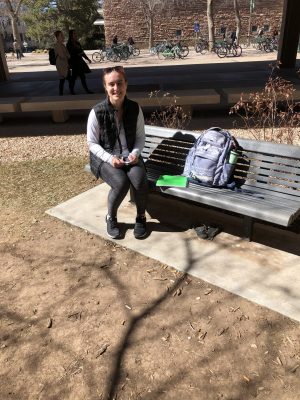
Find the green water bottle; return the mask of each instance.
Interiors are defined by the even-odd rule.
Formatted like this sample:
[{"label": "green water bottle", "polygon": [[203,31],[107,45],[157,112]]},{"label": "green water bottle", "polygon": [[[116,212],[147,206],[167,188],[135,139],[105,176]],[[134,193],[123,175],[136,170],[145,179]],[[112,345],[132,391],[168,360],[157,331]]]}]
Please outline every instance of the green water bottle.
[{"label": "green water bottle", "polygon": [[235,165],[237,162],[238,157],[238,153],[236,151],[232,150],[230,153],[229,158],[229,164]]}]

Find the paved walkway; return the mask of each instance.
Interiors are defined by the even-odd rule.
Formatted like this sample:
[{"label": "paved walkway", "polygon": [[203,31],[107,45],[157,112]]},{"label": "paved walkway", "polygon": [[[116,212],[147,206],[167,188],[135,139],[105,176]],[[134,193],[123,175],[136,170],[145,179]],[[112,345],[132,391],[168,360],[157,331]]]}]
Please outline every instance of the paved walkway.
[{"label": "paved walkway", "polygon": [[[160,60],[155,56],[149,55],[145,49],[140,56],[121,63],[126,67],[130,90],[149,92],[153,90],[172,91],[172,89],[186,89],[207,88],[221,90],[227,87],[236,87],[240,88],[263,87],[270,74],[270,64],[276,64],[276,53],[263,53],[253,49],[246,49],[241,57],[233,57],[221,59],[215,54],[209,54],[201,55],[192,50],[187,58],[182,60]],[[28,96],[40,96],[41,94],[51,96],[57,95],[58,87],[58,76],[54,66],[49,65],[47,54],[38,54],[34,55],[30,53],[20,60],[7,59],[10,73],[10,80],[0,84],[1,97]],[[99,64],[94,63],[90,64],[93,73],[87,75],[88,86],[96,93],[103,92],[101,78],[102,68],[112,64],[106,62]],[[280,74],[290,80],[300,89],[300,81],[293,70],[282,70]],[[84,93],[79,80],[76,84],[76,93]],[[88,51],[90,58],[93,51]],[[299,69],[300,58],[297,62]]]},{"label": "paved walkway", "polygon": [[[120,208],[119,217],[125,237],[117,242],[121,245],[206,281],[294,319],[300,322],[300,280],[299,235],[288,232],[261,224],[255,224],[254,241],[249,243],[241,240],[237,235],[241,232],[241,220],[236,217],[209,211],[198,206],[191,208],[180,203],[180,214],[178,201],[167,201],[157,195],[151,195],[148,223],[150,235],[144,240],[136,240],[133,236],[133,223],[135,216],[135,207],[125,200]],[[51,215],[102,237],[106,237],[105,224],[106,202],[108,187],[105,183],[96,187],[73,198],[47,211]],[[224,231],[211,242],[199,239],[193,229],[189,229],[192,223],[200,222],[215,221],[224,226]],[[281,248],[285,244],[290,247]]]}]

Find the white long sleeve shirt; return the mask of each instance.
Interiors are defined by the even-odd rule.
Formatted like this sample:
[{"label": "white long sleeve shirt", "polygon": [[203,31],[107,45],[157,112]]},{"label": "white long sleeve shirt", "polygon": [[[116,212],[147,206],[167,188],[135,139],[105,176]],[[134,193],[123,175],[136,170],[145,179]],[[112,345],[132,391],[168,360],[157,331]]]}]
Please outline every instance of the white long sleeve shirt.
[{"label": "white long sleeve shirt", "polygon": [[[114,149],[113,154],[108,153],[99,143],[99,139],[100,131],[99,123],[95,113],[94,109],[92,109],[89,115],[87,125],[87,141],[90,151],[103,161],[106,162],[111,163],[113,157],[115,156],[120,157],[118,156],[128,157],[129,153],[127,146],[124,128],[122,122],[119,128],[120,135],[119,136],[121,144],[122,150],[120,153],[120,146],[118,141],[117,141]],[[140,155],[145,144],[145,136],[144,117],[141,109],[139,106],[139,112],[137,120],[136,139],[133,150],[132,149],[131,153],[138,157]]]}]

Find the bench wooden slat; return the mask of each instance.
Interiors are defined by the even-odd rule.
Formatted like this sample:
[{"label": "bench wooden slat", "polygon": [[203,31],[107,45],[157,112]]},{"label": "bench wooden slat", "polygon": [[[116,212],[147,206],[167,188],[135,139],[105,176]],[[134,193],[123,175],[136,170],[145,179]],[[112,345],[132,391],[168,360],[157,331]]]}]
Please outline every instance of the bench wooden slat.
[{"label": "bench wooden slat", "polygon": [[256,191],[262,194],[262,195],[269,194],[271,193],[273,197],[281,198],[283,202],[287,199],[294,199],[299,202],[299,191],[296,190],[290,191],[290,193],[283,192],[279,190],[272,190],[268,187],[253,185],[252,186],[251,182],[246,182],[243,186],[242,188],[248,190]]},{"label": "bench wooden slat", "polygon": [[[262,169],[268,171],[270,175],[275,174],[279,176],[294,177],[300,176],[300,168],[296,167],[287,166],[282,164],[282,165],[266,163],[262,162],[257,162],[256,160],[252,160],[250,165],[249,166],[250,168],[260,170],[258,169]],[[238,162],[237,165],[239,165]]]},{"label": "bench wooden slat", "polygon": [[[222,189],[215,189],[213,192],[204,187],[200,190],[180,188],[175,188],[166,188],[163,193],[174,195],[183,199],[205,204],[210,206],[219,208],[254,218],[269,221],[284,226],[288,226],[300,215],[299,204],[295,201],[295,207],[287,209],[280,206],[282,205],[275,200],[271,207],[264,199],[258,199],[249,195],[242,195],[239,193],[230,193],[230,190],[224,189],[227,193],[222,193]],[[218,190],[218,195],[216,196],[216,190]]]},{"label": "bench wooden slat", "polygon": [[239,138],[238,137],[238,142],[244,149],[244,150],[248,152],[261,153],[265,154],[267,156],[275,156],[293,158],[300,160],[300,146],[296,146],[284,144],[280,144],[268,142]]},{"label": "bench wooden slat", "polygon": [[300,160],[293,158],[282,157],[272,156],[274,157],[265,154],[259,153],[253,153],[245,152],[244,154],[252,163],[256,164],[261,163],[261,165],[264,164],[267,166],[271,166],[272,165],[280,167],[281,166],[291,167],[297,169],[298,167],[300,171]]},{"label": "bench wooden slat", "polygon": [[281,191],[285,192],[289,190],[289,188],[295,188],[295,190],[299,188],[299,184],[298,183],[290,182],[283,180],[276,180],[275,178],[273,181],[271,177],[262,175],[263,174],[248,173],[247,180],[247,181],[251,181],[255,182],[254,185],[258,186],[265,185],[263,186],[268,186],[270,190],[276,190],[276,186],[278,186],[279,191]]},{"label": "bench wooden slat", "polygon": [[[219,192],[219,195],[226,195],[226,199],[233,202],[236,201],[237,197],[238,196],[248,202],[251,198],[251,203],[256,204],[255,207],[263,202],[264,204],[269,206],[271,209],[278,204],[278,197],[273,195],[268,190],[263,194],[255,188],[248,188],[248,190],[244,189],[241,191],[238,190],[222,189],[226,192]],[[289,197],[288,199],[280,204],[280,208],[281,207],[288,212],[293,211],[299,208],[298,205],[297,200],[293,200]],[[189,188],[196,190],[203,191],[203,188],[201,185],[191,184],[190,183]],[[212,194],[216,192],[214,191],[220,189],[208,188],[204,187],[206,191]],[[260,195],[264,196],[258,197]]]},{"label": "bench wooden slat", "polygon": [[[267,185],[266,183],[262,183],[255,181],[250,180],[252,179],[247,179],[245,183],[245,185],[246,185],[257,188],[256,189],[256,190],[261,189],[266,189],[270,191],[271,192],[285,193],[285,194],[294,196],[298,196],[298,191],[300,194],[300,191],[295,189],[292,189],[284,187],[273,185]],[[300,206],[300,202],[299,200],[299,204]]]},{"label": "bench wooden slat", "polygon": [[299,176],[297,177],[294,175],[281,174],[277,172],[267,171],[263,171],[259,169],[255,168],[249,168],[248,175],[250,177],[257,180],[264,181],[271,185],[277,184],[279,185],[283,185],[288,187],[292,187],[299,188],[300,177]]}]

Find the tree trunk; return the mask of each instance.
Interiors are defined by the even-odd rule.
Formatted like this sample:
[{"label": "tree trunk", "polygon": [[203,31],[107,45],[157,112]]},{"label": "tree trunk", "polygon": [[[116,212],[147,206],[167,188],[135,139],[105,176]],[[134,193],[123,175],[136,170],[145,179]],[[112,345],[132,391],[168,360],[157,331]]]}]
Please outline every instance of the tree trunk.
[{"label": "tree trunk", "polygon": [[153,16],[152,14],[149,18],[149,25],[148,23],[149,27],[149,51],[153,46]]},{"label": "tree trunk", "polygon": [[12,33],[15,40],[16,38],[16,40],[20,46],[21,49],[21,43],[19,31],[17,21],[18,23],[18,19],[14,14],[10,14],[11,23],[12,29]]},{"label": "tree trunk", "polygon": [[235,17],[236,25],[236,37],[237,37],[236,41],[237,45],[239,44],[241,28],[241,21],[239,11],[239,7],[238,0],[233,0],[234,4]]},{"label": "tree trunk", "polygon": [[18,3],[14,4],[13,2],[9,0],[5,0],[5,2],[6,8],[10,18],[11,22],[13,36],[16,40],[22,50],[22,46],[19,31],[17,21],[18,23],[18,16],[20,9],[21,3],[22,5],[23,0],[19,0]]},{"label": "tree trunk", "polygon": [[215,40],[214,28],[213,11],[213,0],[207,0],[207,12],[208,28],[208,32],[209,50],[211,51],[213,47]]}]

